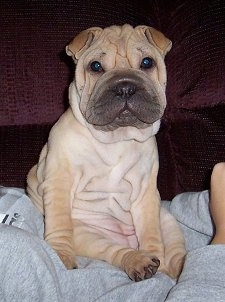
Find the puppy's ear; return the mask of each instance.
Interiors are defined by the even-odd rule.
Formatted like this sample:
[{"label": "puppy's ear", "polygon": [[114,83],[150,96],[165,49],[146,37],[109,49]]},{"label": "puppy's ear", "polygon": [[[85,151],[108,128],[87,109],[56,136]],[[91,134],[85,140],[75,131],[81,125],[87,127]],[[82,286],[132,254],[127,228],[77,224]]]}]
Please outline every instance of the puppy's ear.
[{"label": "puppy's ear", "polygon": [[66,52],[68,56],[72,56],[75,62],[77,62],[77,61],[83,53],[93,42],[101,33],[103,29],[99,27],[92,27],[92,28],[85,30],[78,34],[71,42],[67,47],[66,45]]},{"label": "puppy's ear", "polygon": [[172,42],[167,38],[164,35],[164,34],[152,27],[144,26],[137,26],[137,30],[142,32],[151,44],[153,44],[161,53],[164,56],[169,52],[172,46]]}]

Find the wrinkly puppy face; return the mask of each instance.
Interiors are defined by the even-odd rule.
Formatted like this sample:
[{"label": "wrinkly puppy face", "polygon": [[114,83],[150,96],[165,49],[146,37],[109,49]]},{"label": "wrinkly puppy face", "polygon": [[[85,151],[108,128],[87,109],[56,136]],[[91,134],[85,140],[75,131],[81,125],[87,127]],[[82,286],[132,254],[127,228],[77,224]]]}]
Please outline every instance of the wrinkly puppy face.
[{"label": "wrinkly puppy face", "polygon": [[[72,56],[76,64],[75,82],[77,98],[74,90],[70,98],[70,104],[75,116],[78,116],[77,110],[80,111],[79,119],[83,119],[87,126],[96,137],[98,130],[101,134],[105,131],[105,136],[110,132],[123,134],[124,139],[133,138],[128,134],[134,129],[143,133],[143,129],[152,128],[157,121],[162,117],[166,104],[165,92],[166,80],[166,73],[164,61],[164,57],[171,47],[171,42],[161,33],[151,27],[143,26],[138,26],[134,28],[127,24],[122,26],[112,26],[104,29],[98,28],[91,28],[82,32],[77,36],[74,39],[67,48],[67,54]],[[146,131],[154,135],[152,131]]]}]

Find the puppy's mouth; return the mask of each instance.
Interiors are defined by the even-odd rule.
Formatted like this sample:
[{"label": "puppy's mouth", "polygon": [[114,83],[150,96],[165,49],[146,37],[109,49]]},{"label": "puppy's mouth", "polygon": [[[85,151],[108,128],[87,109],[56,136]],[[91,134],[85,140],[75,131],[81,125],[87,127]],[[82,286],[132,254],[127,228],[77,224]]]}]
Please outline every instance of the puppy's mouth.
[{"label": "puppy's mouth", "polygon": [[142,78],[136,76],[119,78],[119,80],[115,75],[115,78],[111,78],[105,89],[99,89],[93,94],[88,103],[85,111],[84,116],[88,123],[92,124],[96,129],[104,131],[111,131],[121,127],[127,127],[131,126],[140,129],[145,128],[152,124],[162,116],[164,109],[159,100],[157,93],[154,88],[147,87]]},{"label": "puppy's mouth", "polygon": [[124,127],[136,124],[139,120],[135,115],[135,114],[132,113],[126,105],[124,109],[116,118],[115,117],[114,123],[121,127]]}]

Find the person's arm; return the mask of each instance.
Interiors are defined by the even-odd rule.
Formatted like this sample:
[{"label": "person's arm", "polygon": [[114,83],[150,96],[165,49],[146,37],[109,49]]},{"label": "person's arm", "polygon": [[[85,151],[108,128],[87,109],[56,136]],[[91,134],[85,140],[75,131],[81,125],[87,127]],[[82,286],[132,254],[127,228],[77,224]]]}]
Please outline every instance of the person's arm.
[{"label": "person's arm", "polygon": [[225,244],[225,163],[217,163],[214,168],[211,179],[211,196],[210,209],[214,223],[215,227],[215,235],[211,243],[212,244]]}]

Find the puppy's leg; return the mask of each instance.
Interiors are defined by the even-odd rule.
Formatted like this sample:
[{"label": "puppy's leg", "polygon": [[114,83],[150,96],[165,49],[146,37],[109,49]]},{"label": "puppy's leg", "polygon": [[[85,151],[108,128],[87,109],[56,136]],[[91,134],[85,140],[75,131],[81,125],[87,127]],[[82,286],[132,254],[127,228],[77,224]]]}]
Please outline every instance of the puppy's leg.
[{"label": "puppy's leg", "polygon": [[186,253],[185,245],[185,241],[182,232],[179,227],[178,223],[174,217],[168,212],[163,208],[161,208],[160,218],[163,240],[165,247],[165,264],[168,269],[169,275],[173,278],[178,278],[182,270],[185,257]]},{"label": "puppy's leg", "polygon": [[[69,269],[76,267],[75,255],[73,245],[73,227],[71,217],[71,198],[70,194],[72,185],[71,182],[72,177],[68,175],[68,173],[61,171],[59,172],[51,168],[45,173],[47,177],[44,181],[43,178],[43,171],[45,166],[41,165],[44,161],[35,166],[30,171],[28,177],[28,184],[27,191],[32,201],[45,217],[45,239],[55,250],[61,259],[65,266]],[[54,168],[59,166],[54,165]],[[50,169],[51,173],[48,173]]]},{"label": "puppy's leg", "polygon": [[132,206],[131,211],[134,225],[138,239],[139,245],[139,249],[148,251],[152,254],[156,256],[160,261],[160,265],[159,270],[168,273],[167,269],[165,265],[164,245],[163,243],[160,225],[160,198],[159,193],[156,186],[157,172],[157,164],[156,162],[152,169],[152,174],[149,180],[148,188],[145,193],[142,199],[135,202]]},{"label": "puppy's leg", "polygon": [[72,201],[71,202],[72,196],[72,179],[73,179],[69,173],[65,173],[59,172],[55,172],[55,175],[48,178],[48,174],[43,184],[44,216],[45,214],[45,239],[56,251],[58,255],[61,259],[65,266],[69,269],[75,268],[76,266],[75,256],[73,242],[73,229],[71,213]]},{"label": "puppy's leg", "polygon": [[74,219],[73,221],[74,229],[74,244],[75,250],[77,255],[88,257],[105,261],[125,271],[130,278],[135,281],[139,281],[150,278],[155,274],[158,268],[159,264],[159,260],[148,251],[137,250],[124,246],[122,246],[98,232],[94,228],[87,225],[78,220]]}]

